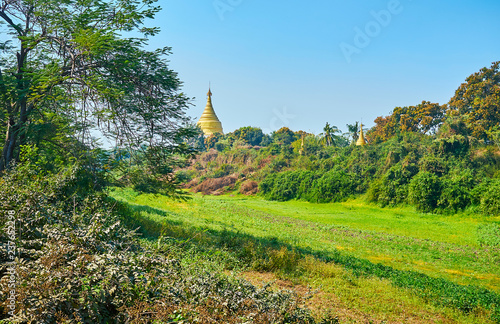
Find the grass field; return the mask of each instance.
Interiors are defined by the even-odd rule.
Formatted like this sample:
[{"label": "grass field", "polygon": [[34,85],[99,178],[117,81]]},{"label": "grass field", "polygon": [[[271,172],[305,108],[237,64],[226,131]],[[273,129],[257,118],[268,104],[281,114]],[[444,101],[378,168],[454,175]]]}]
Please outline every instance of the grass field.
[{"label": "grass field", "polygon": [[313,204],[299,201],[273,202],[254,197],[238,196],[196,196],[185,202],[174,201],[163,196],[138,194],[129,189],[115,189],[110,194],[117,199],[127,202],[137,212],[135,221],[150,240],[160,237],[173,237],[203,246],[210,255],[220,260],[221,270],[233,271],[255,283],[275,280],[275,286],[291,289],[306,295],[309,288],[316,292],[308,299],[308,305],[317,315],[331,312],[339,317],[341,322],[408,323],[494,323],[500,320],[500,247],[492,234],[498,227],[500,219],[466,214],[448,216],[417,213],[409,208],[379,208],[357,200],[334,204]]}]

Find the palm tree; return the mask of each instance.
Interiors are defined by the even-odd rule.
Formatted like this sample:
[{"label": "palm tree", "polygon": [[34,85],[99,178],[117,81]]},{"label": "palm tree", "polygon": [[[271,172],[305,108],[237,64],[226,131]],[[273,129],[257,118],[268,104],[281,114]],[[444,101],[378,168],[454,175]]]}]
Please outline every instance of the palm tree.
[{"label": "palm tree", "polygon": [[320,141],[321,142],[326,144],[326,146],[330,146],[334,144],[337,138],[338,137],[334,134],[340,132],[338,128],[334,125],[330,126],[328,122],[327,122],[323,130],[325,132],[320,134],[322,137]]},{"label": "palm tree", "polygon": [[348,131],[346,134],[352,138],[351,144],[354,145],[358,139],[359,135],[358,136],[359,126],[359,122],[356,121],[355,124],[346,124]]}]

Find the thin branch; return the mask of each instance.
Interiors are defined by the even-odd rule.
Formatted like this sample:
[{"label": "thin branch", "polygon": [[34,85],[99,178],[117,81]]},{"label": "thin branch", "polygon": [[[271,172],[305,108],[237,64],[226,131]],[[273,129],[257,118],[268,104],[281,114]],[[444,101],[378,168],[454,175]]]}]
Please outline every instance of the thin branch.
[{"label": "thin branch", "polygon": [[16,30],[20,37],[21,36],[25,36],[24,31],[18,25],[14,24],[14,23],[10,17],[6,14],[4,10],[1,10],[0,13],[0,17],[4,19],[8,24]]}]

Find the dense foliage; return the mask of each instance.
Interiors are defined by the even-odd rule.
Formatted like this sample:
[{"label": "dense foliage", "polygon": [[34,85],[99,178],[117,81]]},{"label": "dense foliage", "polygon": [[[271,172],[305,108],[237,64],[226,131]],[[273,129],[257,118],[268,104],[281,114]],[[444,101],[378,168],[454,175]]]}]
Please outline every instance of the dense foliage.
[{"label": "dense foliage", "polygon": [[[174,240],[159,241],[150,246],[139,243],[136,233],[124,225],[134,226],[132,212],[122,204],[95,190],[95,178],[85,166],[75,166],[62,169],[55,173],[45,171],[42,164],[25,162],[0,178],[0,206],[2,213],[0,218],[1,266],[0,320],[5,319],[7,323],[149,323],[156,321],[176,322],[181,321],[205,323],[251,321],[255,323],[287,322],[300,323],[314,323],[313,319],[305,309],[299,307],[299,300],[291,294],[272,291],[266,287],[257,288],[244,281],[220,273],[216,265],[203,266],[212,262],[208,259],[202,262],[199,256],[195,262],[190,261],[189,253],[183,252],[182,243]],[[15,267],[16,310],[14,317],[8,314],[9,295],[8,278],[9,259],[7,210],[15,211],[16,252]]]},{"label": "dense foliage", "polygon": [[[185,113],[190,100],[180,91],[181,83],[175,72],[169,69],[166,58],[170,51],[168,47],[151,51],[145,49],[148,37],[158,33],[158,28],[145,26],[143,22],[154,17],[160,8],[154,5],[154,0],[135,1],[121,0],[116,1],[76,0],[61,1],[51,0],[16,0],[0,2],[0,20],[6,37],[0,44],[0,139],[2,146],[0,157],[0,172],[19,160],[23,145],[36,145],[42,153],[58,157],[84,159],[90,149],[97,147],[95,137],[97,129],[120,149],[126,148],[134,161],[135,166],[155,184],[174,183],[170,167],[181,157],[191,155],[194,151],[185,144],[186,138],[196,135],[196,130],[188,125],[188,119]],[[174,187],[168,184],[164,188]],[[135,180],[132,174],[131,183]]]},{"label": "dense foliage", "polygon": [[335,202],[342,201],[356,193],[356,186],[351,174],[346,173],[340,170],[332,170],[325,173],[309,171],[287,171],[270,175],[263,180],[260,187],[262,192],[268,199],[273,200],[284,201],[294,199],[303,199],[312,202]]},{"label": "dense foliage", "polygon": [[494,62],[490,68],[485,67],[478,72],[473,74],[466,79],[467,82],[462,84],[457,90],[454,97],[450,101],[448,110],[448,114],[452,116],[460,116],[464,119],[468,132],[476,138],[488,140],[489,138],[488,133],[499,126],[500,118],[500,62]]}]

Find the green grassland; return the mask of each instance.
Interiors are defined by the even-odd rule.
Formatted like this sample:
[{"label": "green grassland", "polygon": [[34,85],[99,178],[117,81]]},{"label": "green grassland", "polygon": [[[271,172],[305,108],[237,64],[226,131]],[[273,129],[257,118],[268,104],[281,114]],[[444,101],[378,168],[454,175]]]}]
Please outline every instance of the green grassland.
[{"label": "green grassland", "polygon": [[187,201],[176,201],[160,195],[139,194],[129,189],[114,189],[110,194],[116,199],[127,202],[137,213],[134,222],[140,225],[145,236],[151,239],[171,237],[197,243],[219,261],[223,270],[233,270],[244,274],[250,271],[274,274],[275,278],[292,281],[294,285],[307,286],[320,291],[310,305],[317,313],[333,312],[345,321],[439,323],[481,323],[498,322],[500,310],[500,247],[496,238],[500,217],[487,217],[464,213],[457,215],[439,215],[418,213],[411,208],[381,208],[364,203],[360,198],[341,203],[319,204],[298,201],[272,202],[257,197],[237,196],[207,196],[195,195]]}]

